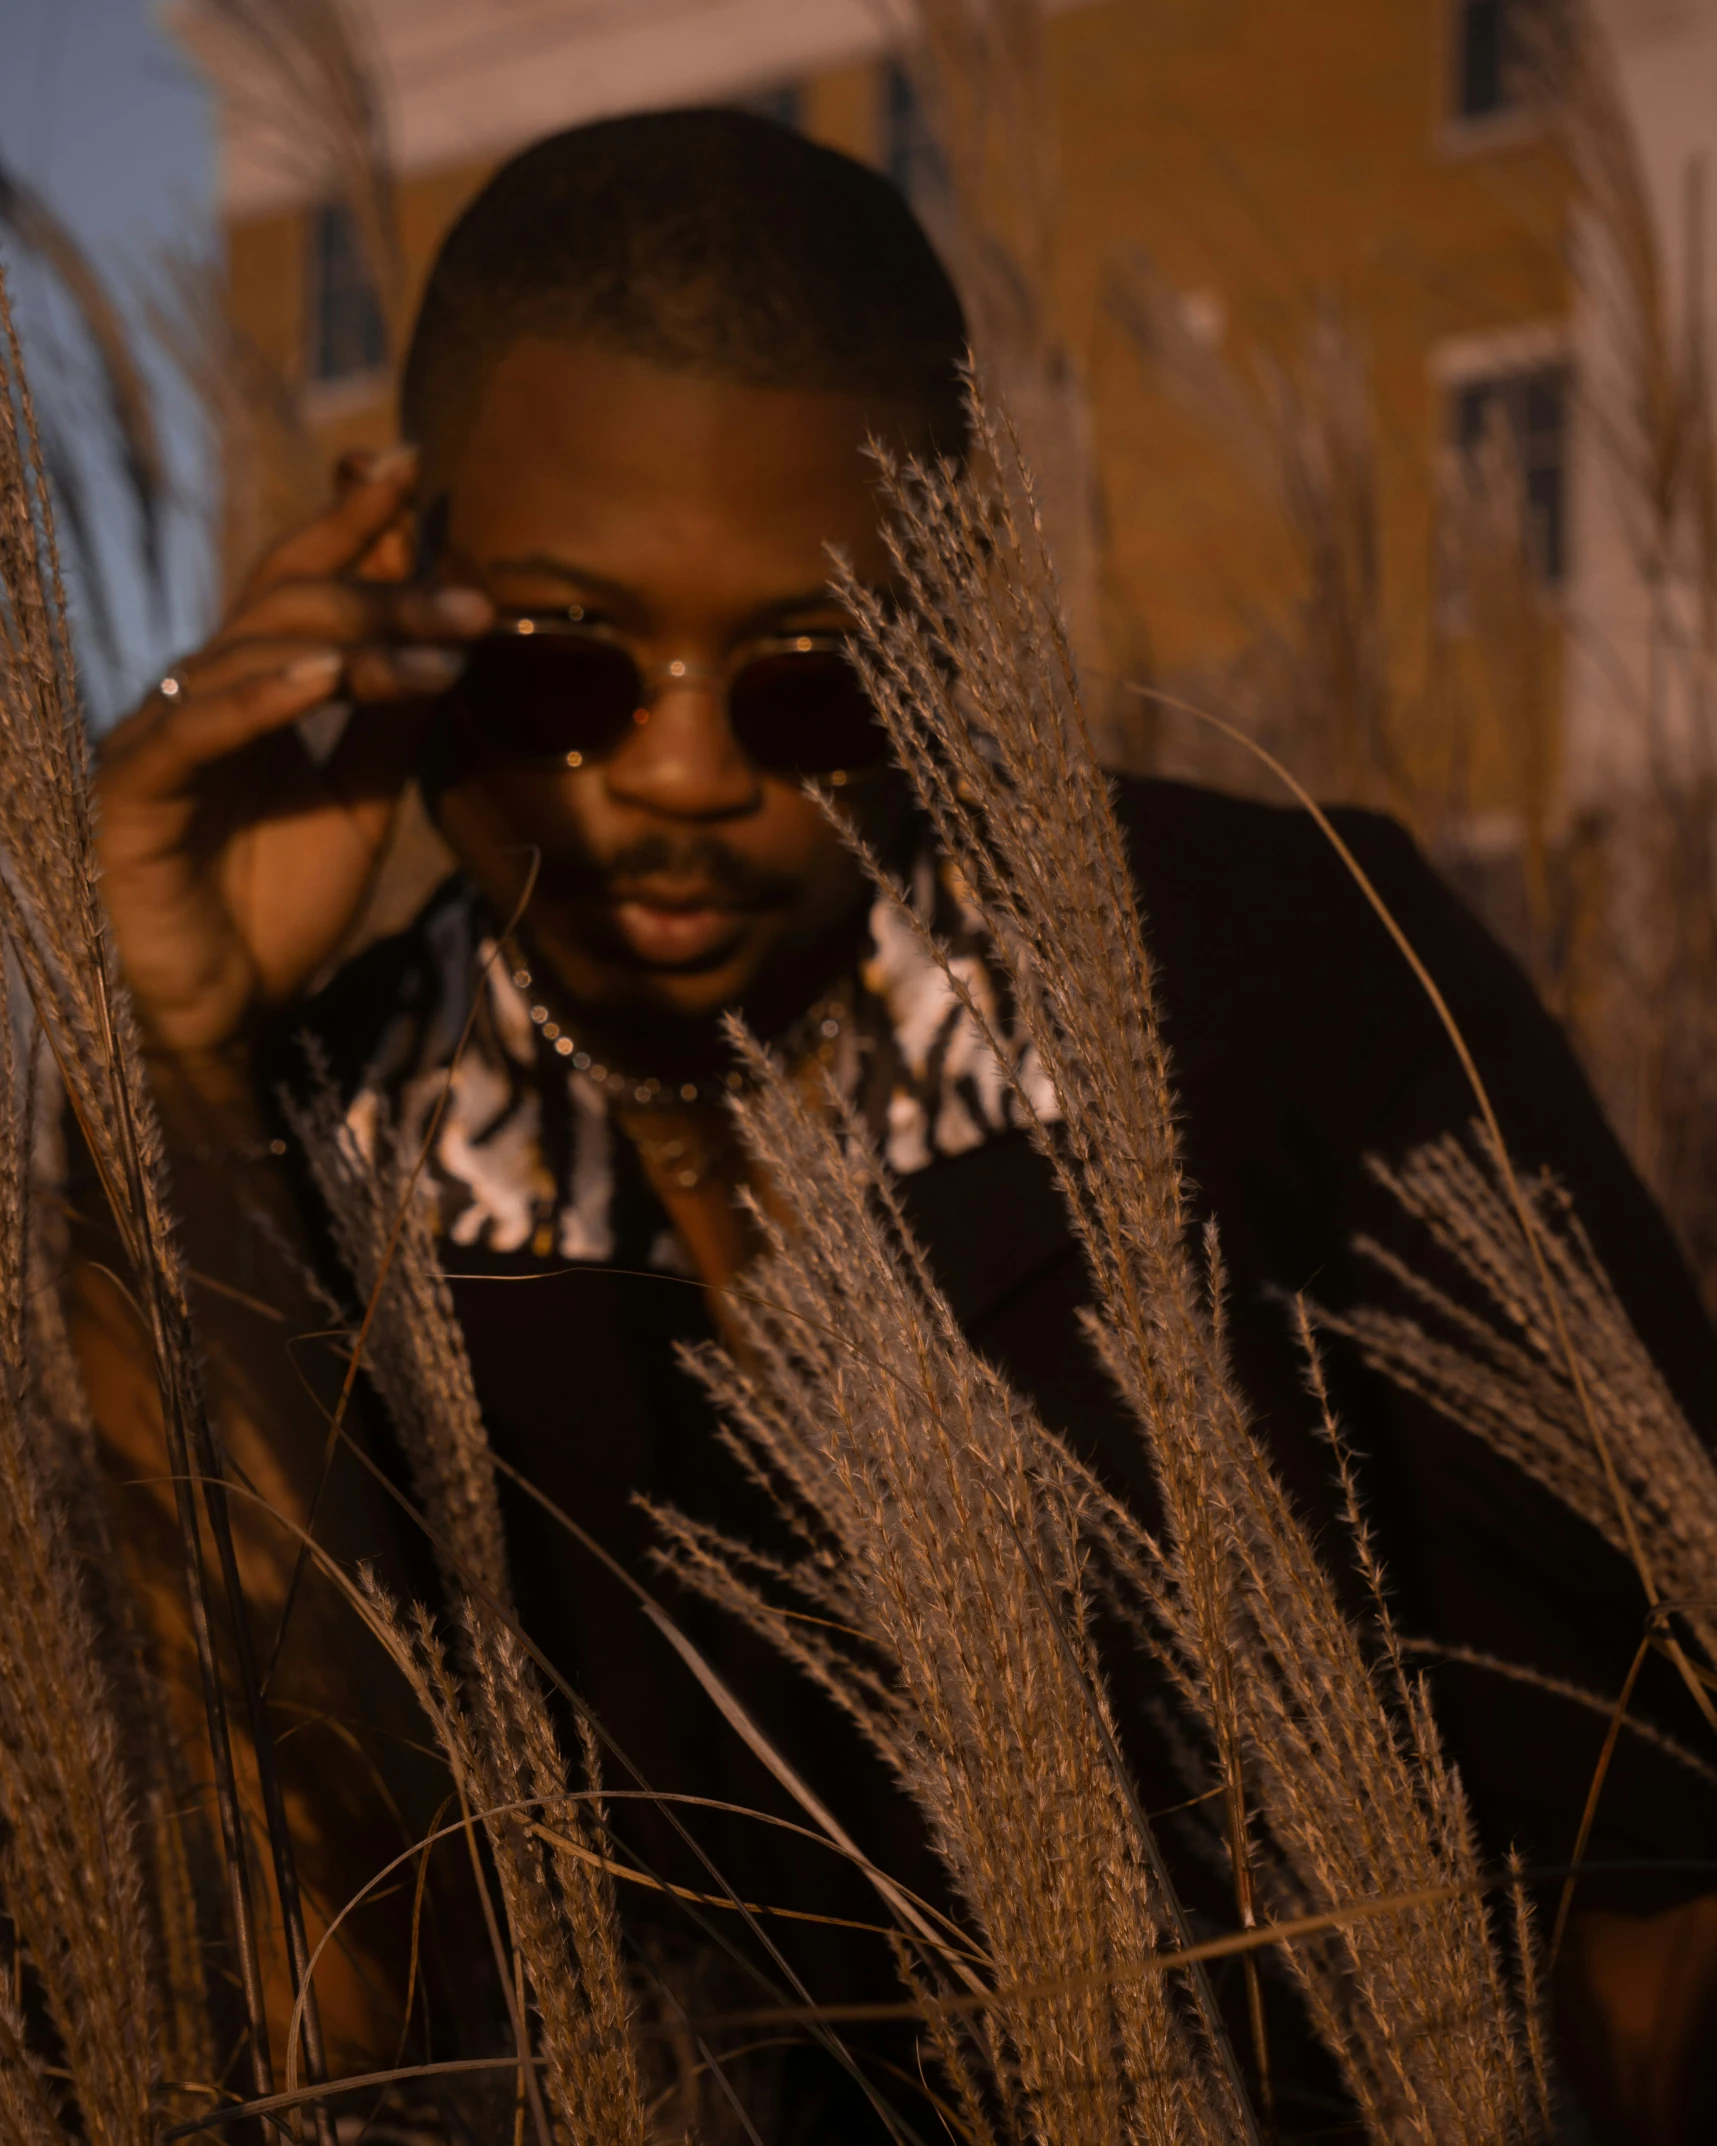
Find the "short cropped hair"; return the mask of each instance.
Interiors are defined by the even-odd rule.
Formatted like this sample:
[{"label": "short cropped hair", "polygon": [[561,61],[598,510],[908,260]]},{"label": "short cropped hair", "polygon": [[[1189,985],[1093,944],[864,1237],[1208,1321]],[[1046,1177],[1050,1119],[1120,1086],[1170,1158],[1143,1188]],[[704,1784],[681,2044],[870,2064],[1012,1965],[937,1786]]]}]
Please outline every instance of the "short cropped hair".
[{"label": "short cropped hair", "polygon": [[906,406],[940,452],[960,454],[967,424],[960,378],[968,332],[958,296],[924,231],[894,185],[867,167],[770,120],[732,109],[684,109],[632,115],[577,127],[540,141],[500,168],[446,236],[430,276],[403,370],[400,413],[406,438],[453,446],[471,418],[492,365],[524,333],[592,341],[666,366],[760,386],[842,391]]}]

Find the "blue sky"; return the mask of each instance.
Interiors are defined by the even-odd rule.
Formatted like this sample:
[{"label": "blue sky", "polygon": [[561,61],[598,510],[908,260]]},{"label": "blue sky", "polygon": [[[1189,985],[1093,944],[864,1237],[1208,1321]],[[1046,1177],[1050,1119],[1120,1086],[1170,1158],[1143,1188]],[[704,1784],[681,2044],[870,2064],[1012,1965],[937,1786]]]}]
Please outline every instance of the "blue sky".
[{"label": "blue sky", "polygon": [[[29,183],[74,231],[135,318],[139,288],[151,280],[163,245],[208,245],[215,170],[210,103],[193,69],[159,28],[155,0],[0,0],[0,158],[11,173]],[[98,721],[113,715],[198,634],[208,614],[210,583],[204,523],[210,491],[197,415],[169,378],[160,380],[170,457],[180,506],[170,535],[167,600],[151,592],[137,569],[135,533],[122,489],[94,446],[98,429],[75,418],[82,376],[75,329],[39,276],[4,250],[33,378],[44,402],[68,399],[63,424],[73,434],[114,597],[118,664],[106,662],[86,629],[80,635],[87,697]]]}]

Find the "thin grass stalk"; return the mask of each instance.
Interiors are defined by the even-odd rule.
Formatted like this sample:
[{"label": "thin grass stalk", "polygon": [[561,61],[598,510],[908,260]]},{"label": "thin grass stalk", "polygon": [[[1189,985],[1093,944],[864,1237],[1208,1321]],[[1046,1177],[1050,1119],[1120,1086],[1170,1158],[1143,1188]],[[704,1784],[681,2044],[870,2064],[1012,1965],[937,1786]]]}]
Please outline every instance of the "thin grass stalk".
[{"label": "thin grass stalk", "polygon": [[[151,392],[126,322],[94,261],[48,204],[14,172],[0,164],[0,224],[23,250],[45,266],[73,305],[95,352],[103,383],[112,438],[141,527],[143,562],[152,577],[161,573],[161,533],[169,492],[169,480]],[[96,559],[85,550],[94,577]]]},{"label": "thin grass stalk", "polygon": [[[611,1572],[629,1586],[665,1638],[679,1649],[715,1703],[741,1730],[759,1757],[787,1783],[791,1770],[744,1715],[732,1693],[639,1582],[572,1519],[514,1471],[507,1471],[583,1549],[607,1564]],[[690,1834],[678,1828],[687,1846],[699,1856],[713,1883],[708,1901],[739,1912],[750,1925],[784,1981],[805,2001],[804,2018],[881,2114],[893,2138],[902,2134],[875,2089],[866,2082],[844,2047],[822,2025],[822,2009],[811,2004],[808,1992],[762,1929],[757,1912],[735,1894]],[[395,1651],[401,1632],[406,1632],[408,1653],[411,1647],[408,1622],[386,1605],[371,1582],[361,1584],[324,1550],[309,1531],[286,1521],[270,1506],[270,1515],[299,1538],[309,1561],[336,1587],[403,1669],[406,1660]],[[671,1816],[676,1803],[702,1807],[707,1799],[658,1793],[641,1783],[631,1790],[609,1791],[599,1787],[570,1792],[563,1786],[547,1797],[517,1797],[502,1805],[479,1809],[466,1798],[466,1813],[459,1826],[447,1830],[468,1832],[477,1820],[526,1812],[546,1803],[558,1809],[580,1801],[598,1803],[608,1795],[649,1801]],[[607,1744],[600,1725],[573,1689],[498,1599],[485,1594],[478,1605],[573,1711],[597,1742]],[[814,1809],[810,1812],[817,1825],[811,1836],[849,1856],[905,1919],[913,1905]],[[341,2082],[341,2090],[464,2067],[475,2070],[517,2062],[518,2058],[474,2060],[468,2065],[404,2067],[397,2071]],[[347,1438],[346,1448],[422,1529],[434,1536],[428,1524],[364,1450]],[[248,2104],[223,2119],[233,2121],[308,2102],[326,2090],[315,2088]],[[544,1844],[574,1855],[613,1876],[620,1871],[613,1859],[596,1854],[559,1836],[547,1839]],[[633,1869],[622,1873],[691,1903],[704,1898],[686,1888],[665,1888],[649,1872]],[[444,1571],[457,1571],[460,1563],[450,1544],[436,1539],[433,1544]],[[722,1803],[711,1806],[739,1816],[755,1816],[768,1825],[784,1823],[775,1817]],[[720,1942],[717,1928],[694,1915],[700,1930]],[[422,1671],[421,1664],[407,1675],[416,1690]],[[497,1934],[497,1956],[505,1966],[505,1949]],[[450,1753],[444,1739],[443,1748],[457,1768],[457,1747]],[[235,1495],[256,1497],[243,1486],[235,1486]],[[357,1904],[356,1898],[340,1911],[342,1916]],[[768,1989],[768,1977],[758,1977]]]},{"label": "thin grass stalk", "polygon": [[26,2024],[16,2000],[11,1972],[0,1973],[0,2146],[64,2146],[65,2132],[57,2097],[40,2054],[30,2046]]},{"label": "thin grass stalk", "polygon": [[[1212,1242],[1203,1265],[1190,1253],[1169,1073],[1130,868],[1105,781],[1091,758],[1074,670],[1016,442],[975,402],[975,428],[994,480],[980,489],[950,467],[880,462],[896,523],[892,544],[900,599],[887,610],[844,573],[838,585],[862,622],[857,655],[902,765],[1010,975],[1025,1030],[1063,1118],[1055,1138],[1027,1111],[1059,1179],[1095,1282],[1094,1338],[1145,1435],[1165,1514],[1159,1541],[1111,1504],[1097,1532],[1149,1616],[1185,1693],[1209,1723],[1209,1692],[1232,1688],[1243,1714],[1252,1794],[1274,1844],[1273,1882],[1283,1897],[1317,1909],[1379,1886],[1390,1893],[1478,1883],[1477,1852],[1459,1783],[1441,1752],[1421,1686],[1368,1656],[1250,1426],[1225,1364],[1220,1264]],[[1545,2130],[1515,1997],[1506,1988],[1488,1916],[1463,1899],[1292,1957],[1317,2023],[1343,2067],[1374,2138],[1529,2139]],[[1031,1089],[1012,1071],[1023,1107]]]},{"label": "thin grass stalk", "polygon": [[[388,1130],[372,1123],[368,1152],[355,1125],[343,1123],[320,1050],[315,1053],[316,1096],[307,1108],[288,1095],[285,1106],[325,1199],[334,1211],[351,1273],[364,1275],[364,1309],[354,1332],[344,1378],[332,1413],[306,1531],[286,1589],[268,1673],[271,1678],[284,1646],[321,1500],[366,1356],[372,1328],[390,1294],[416,1286],[416,1322],[391,1321],[392,1381],[397,1406],[412,1412],[405,1434],[422,1487],[443,1525],[434,1529],[444,1578],[479,1588],[493,1605],[507,1596],[504,1548],[492,1480],[492,1463],[449,1293],[433,1259],[426,1256],[420,1198],[425,1170],[482,1002],[480,992],[473,1001],[413,1158],[398,1149],[392,1170],[371,1172],[376,1133]],[[519,898],[519,915],[529,903],[534,869]],[[400,1264],[402,1240],[415,1226],[404,1264]],[[402,1354],[397,1338],[403,1332],[411,1337]]]},{"label": "thin grass stalk", "polygon": [[[271,2081],[260,1959],[226,1702],[215,1654],[211,1599],[196,1508],[198,1490],[215,1548],[252,1733],[294,1986],[308,1957],[290,1838],[269,1729],[256,1682],[247,1614],[224,1496],[218,1451],[201,1389],[182,1258],[171,1224],[159,1132],[142,1070],[142,1049],[102,912],[94,860],[90,773],[48,499],[22,358],[0,281],[0,586],[0,916],[107,1200],[130,1267],[156,1370],[188,1581],[189,1603],[213,1759],[231,1914],[259,2092]],[[312,2010],[312,2046],[320,2062],[320,2025]]]},{"label": "thin grass stalk", "polygon": [[[1580,413],[1628,564],[1614,592],[1626,611],[1575,620],[1582,658],[1595,664],[1619,706],[1605,762],[1582,772],[1603,865],[1604,929],[1574,967],[1568,997],[1583,1057],[1694,1266],[1709,1303],[1717,1302],[1717,1207],[1711,1196],[1717,1152],[1717,1090],[1711,1075],[1717,1032],[1717,871],[1712,832],[1717,786],[1717,442],[1707,326],[1706,173],[1697,157],[1681,172],[1680,204],[1657,198],[1623,92],[1623,75],[1597,9],[1584,0],[1533,11],[1521,80],[1561,138],[1578,184],[1576,273],[1591,326],[1582,360]],[[1679,209],[1680,260],[1671,233]]]},{"label": "thin grass stalk", "polygon": [[[1323,296],[1291,361],[1262,354],[1244,371],[1191,330],[1184,301],[1143,248],[1133,248],[1111,261],[1106,278],[1104,308],[1132,344],[1151,383],[1188,416],[1265,505],[1274,554],[1270,578],[1283,584],[1285,602],[1236,618],[1241,650],[1217,667],[1217,690],[1246,730],[1283,744],[1319,794],[1391,807],[1424,829],[1442,817],[1399,685],[1387,619],[1378,424],[1365,354],[1354,328],[1331,296]],[[1222,765],[1222,783],[1251,780],[1251,768]],[[1210,766],[1205,740],[1188,754],[1193,767]]]},{"label": "thin grass stalk", "polygon": [[[712,1701],[813,1819],[818,1837],[855,1861],[902,1920],[911,1920],[914,1904],[870,1865],[805,1793],[782,1756],[746,1715],[732,1692],[644,1587],[593,1537],[523,1477],[490,1456],[580,1547],[598,1560],[636,1596],[645,1613],[684,1660]],[[680,1837],[709,1874],[713,1899],[743,1916],[782,1980],[809,2002],[808,1993],[751,1908],[731,1888],[691,1834],[672,1817],[676,1803],[699,1804],[703,1799],[662,1794],[649,1788],[604,1733],[599,1722],[564,1677],[496,1597],[484,1593],[482,1606],[594,1737],[618,1759],[639,1785],[629,1791],[582,1791],[587,1799],[609,1794],[648,1799],[669,1817]],[[309,1558],[371,1622],[368,1599],[305,1529],[293,1529]],[[347,1451],[419,1528],[434,1536],[425,1519],[362,1447],[341,1433]],[[883,2116],[893,2136],[899,2133],[876,2089],[867,2082],[837,2038],[822,2030],[816,2035]],[[695,1925],[735,1962],[768,1986],[768,1978],[724,1944],[719,1927],[694,1914]],[[449,1544],[437,1539],[432,1543],[444,1570],[459,1570],[459,1560]],[[721,1804],[735,1815],[755,1815],[772,1824],[781,1821]],[[679,1888],[676,1896],[689,1902],[698,1896]],[[642,1882],[658,1883],[645,1871]]]},{"label": "thin grass stalk", "polygon": [[[983,364],[1001,381],[1032,454],[1064,578],[1066,611],[1081,655],[1100,673],[1114,667],[1106,651],[1113,630],[1107,536],[1094,448],[1092,407],[1082,358],[1070,336],[1056,270],[1062,215],[1059,130],[1046,0],[892,0],[904,33],[901,55],[935,145],[936,167],[914,185],[914,204],[952,269]],[[1117,754],[1137,756],[1138,744],[1124,730],[1135,711],[1123,703],[1104,713]]]},{"label": "thin grass stalk", "polygon": [[[52,1459],[56,1430],[33,1372],[28,1301],[35,1280],[29,1258],[27,1105],[13,1055],[14,1012],[0,987],[0,1570],[6,1575],[0,1605],[0,1896],[60,2047],[76,2118],[94,2146],[143,2146],[152,2134],[160,2076],[152,1946],[134,1800],[121,1738],[122,1717],[64,1494],[66,1469]],[[12,2111],[21,2124],[62,2098],[22,2048],[22,2022],[14,2013],[0,2028],[13,2043],[22,2078]]]},{"label": "thin grass stalk", "polygon": [[33,1414],[47,1430],[38,1441],[43,1490],[74,1555],[106,1672],[133,1814],[157,2001],[156,2034],[160,2065],[169,2082],[211,2079],[216,2068],[214,1994],[209,1981],[207,1911],[212,1848],[134,1605],[122,1580],[100,1480],[99,1446],[66,1322],[60,1284],[67,1247],[64,1216],[35,1189],[59,1175],[62,1149],[59,1088],[41,1069],[46,1053],[32,1025],[28,1039],[29,1073],[22,1084],[17,1152],[24,1185],[24,1267],[3,1294],[19,1305],[18,1326],[3,1360],[25,1365]]},{"label": "thin grass stalk", "polygon": [[[1416,1150],[1395,1167],[1374,1161],[1372,1170],[1474,1294],[1467,1302],[1370,1237],[1358,1248],[1406,1294],[1408,1311],[1319,1312],[1320,1324],[1351,1339],[1369,1364],[1468,1429],[1545,1486],[1625,1555],[1629,1554],[1596,1441],[1546,1303],[1544,1281],[1523,1245],[1489,1137],[1476,1126],[1466,1142],[1451,1134]],[[1682,1412],[1630,1321],[1566,1193],[1549,1180],[1524,1188],[1585,1385],[1585,1395],[1647,1541],[1666,1608],[1683,1628],[1708,1673],[1717,1671],[1717,1464]]]},{"label": "thin grass stalk", "polygon": [[[1627,1544],[1629,1556],[1655,1614],[1662,1604],[1654,1570],[1606,1433],[1586,1391],[1583,1361],[1573,1346],[1563,1296],[1557,1288],[1528,1203],[1506,1151],[1489,1093],[1443,994],[1382,897],[1324,811],[1284,765],[1259,744],[1209,712],[1151,688],[1135,686],[1131,689],[1176,708],[1232,738],[1271,770],[1314,821],[1397,946],[1432,1005],[1466,1075],[1526,1252],[1538,1277],[1543,1307],[1557,1335],[1560,1352],[1594,1453],[1602,1469],[1614,1518]],[[1671,1633],[1665,1643],[1688,1691],[1710,1725],[1717,1729],[1717,1707]]]},{"label": "thin grass stalk", "polygon": [[1299,607],[1300,675],[1291,681],[1300,694],[1299,729],[1324,726],[1329,773],[1336,794],[1362,801],[1392,801],[1399,793],[1383,613],[1379,480],[1366,368],[1353,334],[1328,302],[1314,320],[1298,376],[1267,362],[1262,368],[1265,409],[1276,444],[1287,527],[1299,561],[1304,593]]},{"label": "thin grass stalk", "polygon": [[[419,1609],[408,1626],[373,1588],[371,1607],[392,1633],[391,1652],[409,1680],[451,1764],[463,1806],[480,1818],[493,1855],[517,1966],[531,2001],[509,1994],[525,2093],[544,2139],[563,2134],[585,2146],[645,2146],[647,2124],[620,1950],[610,1858],[603,1853],[603,1810],[590,1791],[569,1790],[567,1768],[529,1661],[500,1621],[470,1595],[460,1605],[460,1653],[472,1666],[456,1678],[426,1612]],[[553,2124],[538,2096],[530,2022],[532,2009],[540,2026],[541,2086]],[[583,1753],[587,1779],[598,1778],[594,1740],[586,1734]],[[555,1817],[565,1836],[550,1835],[532,1814]]]},{"label": "thin grass stalk", "polygon": [[[989,2000],[966,2018],[926,2001],[930,2036],[974,2136],[1058,2141],[1248,2139],[1252,2119],[1203,1982],[1149,1972],[1148,1962],[1182,1935],[1179,1912],[1120,1762],[1092,1646],[1077,1506],[1084,1492],[1056,1442],[965,1342],[908,1232],[865,1134],[832,1094],[809,1100],[753,1050],[758,1095],[736,1113],[769,1194],[758,1215],[772,1248],[755,1284],[726,1307],[735,1345],[694,1359],[722,1412],[737,1460],[766,1488],[798,1538],[793,1561],[766,1559],[683,1515],[662,1513],[667,1559],[680,1576],[763,1631],[844,1710],[917,1803],[981,1948]],[[928,2000],[950,1985],[939,1953],[900,1947],[907,1985]]]},{"label": "thin grass stalk", "polygon": [[[423,1615],[406,1634],[392,1610],[374,1595],[375,1609],[472,1807],[512,1813],[485,1822],[512,1936],[542,2029],[544,2086],[558,2123],[590,2146],[642,2146],[646,2128],[602,1806],[595,1798],[600,1772],[594,1735],[580,1729],[586,1791],[570,1791],[568,1769],[535,1670],[511,1630],[511,1586],[489,1446],[449,1290],[439,1267],[418,1157],[379,1122],[361,1140],[325,1086],[313,1102],[288,1109],[328,1212],[344,1267],[367,1306],[367,1366],[401,1439],[456,1616],[458,1677]],[[563,1811],[568,1845],[546,1840],[521,1812],[530,1803]],[[520,2057],[529,2056],[528,2021],[520,2016]],[[538,2089],[527,2071],[522,2089],[533,2101]]]},{"label": "thin grass stalk", "polygon": [[[1475,1124],[1466,1145],[1450,1134],[1413,1152],[1397,1170],[1374,1161],[1374,1174],[1420,1224],[1471,1301],[1465,1301],[1369,1237],[1357,1244],[1396,1284],[1413,1309],[1404,1313],[1363,1306],[1349,1316],[1320,1312],[1320,1323],[1350,1339],[1370,1366],[1424,1399],[1532,1476],[1627,1555],[1610,1478],[1614,1466],[1653,1549],[1661,1587],[1614,1707],[1588,1790],[1549,1944],[1552,1965],[1559,1953],[1610,1765],[1628,1718],[1635,1684],[1652,1650],[1668,1652],[1699,1699],[1717,1679],[1717,1462],[1686,1420],[1624,1310],[1565,1192],[1546,1176],[1529,1192],[1541,1256],[1528,1258],[1514,1225],[1517,1192],[1488,1128]],[[1679,1748],[1650,1730],[1651,1740],[1681,1756]]]},{"label": "thin grass stalk", "polygon": [[257,115],[312,189],[339,201],[348,209],[382,312],[388,354],[400,350],[406,323],[404,265],[383,92],[362,11],[341,0],[197,0],[201,24],[243,56],[246,89],[256,101]]},{"label": "thin grass stalk", "polygon": [[174,251],[160,258],[139,297],[150,332],[188,390],[217,454],[218,495],[210,518],[228,574],[245,573],[279,532],[311,518],[324,503],[326,472],[305,420],[303,400],[288,368],[242,329],[235,317],[225,264],[195,251]]},{"label": "thin grass stalk", "polygon": [[417,1497],[433,1531],[444,1583],[454,1598],[478,1588],[503,1605],[512,1601],[504,1532],[490,1450],[449,1288],[439,1268],[418,1158],[396,1146],[392,1127],[378,1122],[359,1131],[344,1118],[325,1084],[310,1104],[287,1102],[287,1115],[328,1214],[342,1265],[361,1301],[370,1307],[365,1361],[401,1439]]}]

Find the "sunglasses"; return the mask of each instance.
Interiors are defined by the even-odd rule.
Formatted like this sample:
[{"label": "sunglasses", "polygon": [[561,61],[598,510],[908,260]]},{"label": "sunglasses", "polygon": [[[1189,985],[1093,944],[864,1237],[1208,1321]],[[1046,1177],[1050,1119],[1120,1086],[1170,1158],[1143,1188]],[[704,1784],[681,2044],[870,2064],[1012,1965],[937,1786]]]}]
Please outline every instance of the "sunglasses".
[{"label": "sunglasses", "polygon": [[724,683],[727,718],[735,740],[753,767],[771,775],[820,778],[838,786],[886,761],[887,741],[840,633],[814,632],[777,636],[753,644],[737,667],[723,672],[676,660],[648,674],[624,645],[573,610],[510,616],[471,645],[464,670],[448,697],[466,725],[485,746],[511,759],[546,768],[577,768],[609,758],[649,715],[652,701],[664,687],[688,681]]}]

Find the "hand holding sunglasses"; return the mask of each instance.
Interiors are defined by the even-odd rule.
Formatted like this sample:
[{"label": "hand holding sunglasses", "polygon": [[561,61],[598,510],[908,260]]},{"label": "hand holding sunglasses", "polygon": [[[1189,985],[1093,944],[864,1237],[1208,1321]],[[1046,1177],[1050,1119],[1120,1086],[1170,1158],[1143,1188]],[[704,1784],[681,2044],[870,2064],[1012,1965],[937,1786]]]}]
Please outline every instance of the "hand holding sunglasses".
[{"label": "hand holding sunglasses", "polygon": [[[214,636],[167,671],[137,709],[102,739],[97,774],[104,887],[124,971],[151,1040],[176,1053],[218,1053],[245,1039],[255,1010],[288,1001],[333,955],[360,909],[389,838],[399,799],[423,752],[422,712],[457,677],[466,647],[492,625],[496,607],[480,589],[407,580],[416,452],[402,449],[347,460],[328,509],[269,551]],[[303,727],[314,716],[320,737],[313,751]]]},{"label": "hand holding sunglasses", "polygon": [[884,764],[888,744],[840,633],[825,631],[771,636],[751,643],[729,667],[711,667],[675,660],[648,672],[612,632],[571,607],[558,612],[509,614],[471,645],[463,674],[445,697],[448,707],[477,743],[499,756],[546,769],[575,769],[599,763],[616,752],[666,689],[692,681],[722,690],[733,738],[750,763],[762,773],[789,778],[819,778],[837,787]]}]

